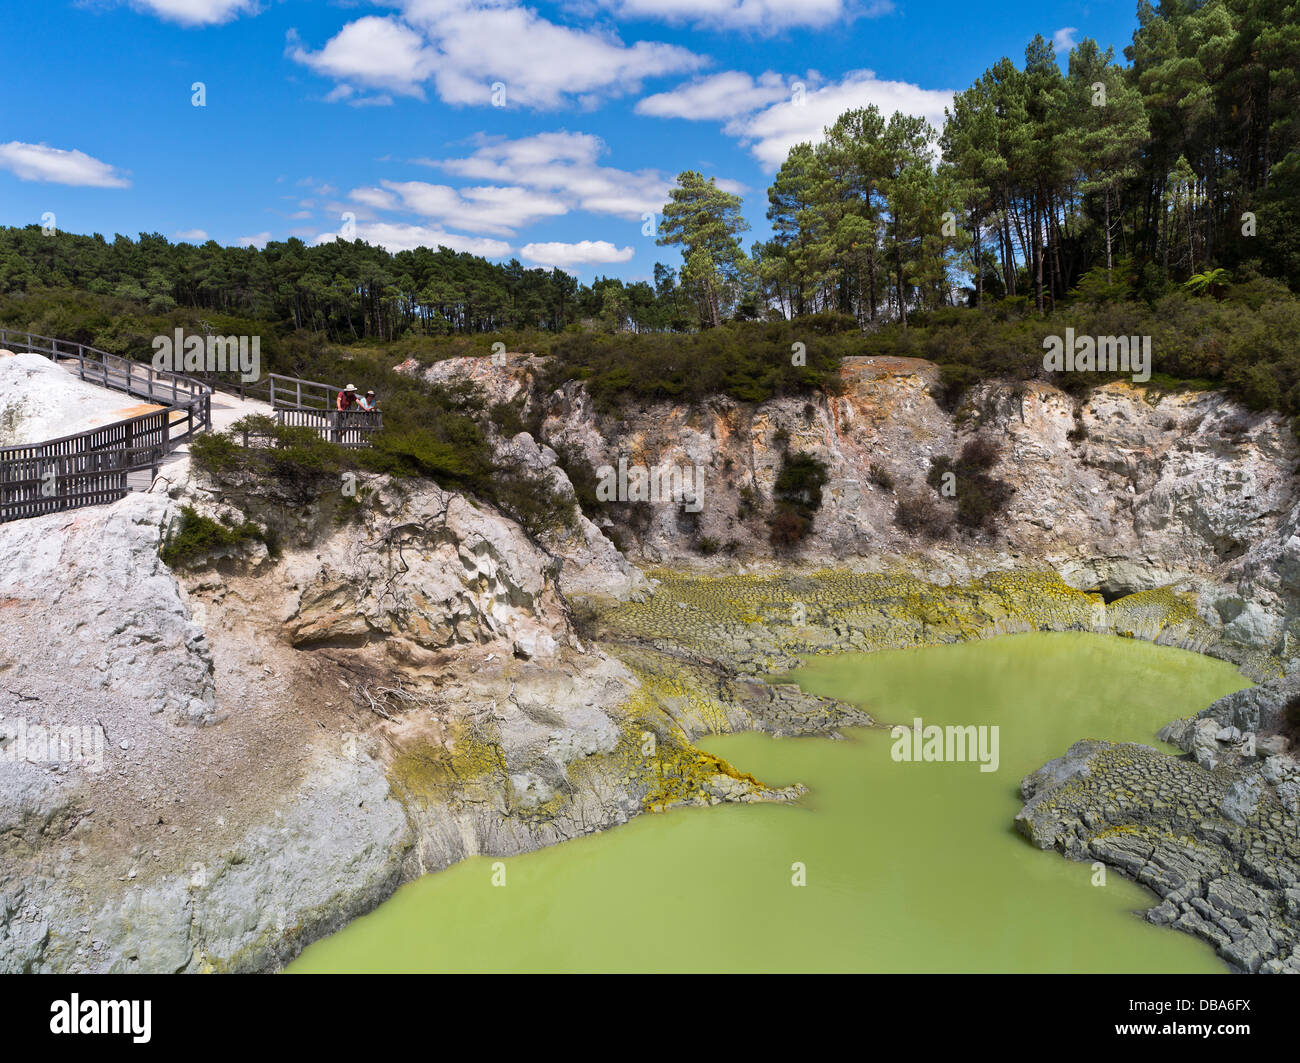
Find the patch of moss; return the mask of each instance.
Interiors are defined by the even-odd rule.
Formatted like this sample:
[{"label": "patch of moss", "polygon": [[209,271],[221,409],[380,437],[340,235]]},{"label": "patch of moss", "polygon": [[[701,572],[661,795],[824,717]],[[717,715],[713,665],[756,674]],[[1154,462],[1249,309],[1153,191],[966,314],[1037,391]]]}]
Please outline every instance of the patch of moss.
[{"label": "patch of moss", "polygon": [[494,735],[476,731],[470,724],[462,722],[444,746],[425,739],[406,744],[389,765],[388,773],[390,782],[398,791],[425,806],[465,798],[479,792],[503,789],[508,783],[508,772],[499,742]]}]

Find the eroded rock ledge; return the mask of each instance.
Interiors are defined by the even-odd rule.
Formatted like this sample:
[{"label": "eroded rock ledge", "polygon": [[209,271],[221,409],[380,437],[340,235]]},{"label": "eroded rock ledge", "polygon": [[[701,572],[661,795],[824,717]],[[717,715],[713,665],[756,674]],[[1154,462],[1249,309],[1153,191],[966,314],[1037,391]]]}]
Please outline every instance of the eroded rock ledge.
[{"label": "eroded rock ledge", "polygon": [[1297,815],[1296,786],[1300,773],[1289,756],[1271,755],[1249,773],[1222,766],[1212,768],[1138,744],[1119,744],[1090,740],[1076,743],[1066,754],[1026,777],[1021,785],[1026,804],[1016,820],[1018,829],[1039,848],[1054,848],[1071,859],[1102,862],[1154,891],[1162,900],[1145,914],[1151,923],[1175,927],[1209,942],[1232,967],[1249,972],[1300,973],[1300,822]]}]

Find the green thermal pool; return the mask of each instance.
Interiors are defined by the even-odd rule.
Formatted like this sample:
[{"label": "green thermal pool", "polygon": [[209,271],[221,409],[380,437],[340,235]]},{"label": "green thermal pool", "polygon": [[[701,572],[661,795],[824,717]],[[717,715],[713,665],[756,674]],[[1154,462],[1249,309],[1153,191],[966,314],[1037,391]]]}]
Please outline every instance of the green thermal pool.
[{"label": "green thermal pool", "polygon": [[[856,730],[849,741],[771,738],[755,734],[718,737],[699,744],[770,784],[806,783],[812,790],[799,805],[724,805],[641,816],[624,826],[505,861],[505,886],[493,885],[495,858],[476,857],[407,885],[377,910],[306,950],[289,971],[885,971],[1124,971],[1223,972],[1211,948],[1181,933],[1150,926],[1138,916],[1153,895],[1113,873],[1095,887],[1091,868],[1033,848],[1013,830],[1020,779],[1085,736],[1151,743],[1157,728],[1249,683],[1226,663],[1138,641],[1076,633],[1044,633],[924,649],[812,659],[796,676],[805,689],[861,703],[881,723],[998,725],[999,770],[982,773],[976,763],[896,763],[888,730]],[[795,864],[805,867],[806,886],[793,886]]]}]

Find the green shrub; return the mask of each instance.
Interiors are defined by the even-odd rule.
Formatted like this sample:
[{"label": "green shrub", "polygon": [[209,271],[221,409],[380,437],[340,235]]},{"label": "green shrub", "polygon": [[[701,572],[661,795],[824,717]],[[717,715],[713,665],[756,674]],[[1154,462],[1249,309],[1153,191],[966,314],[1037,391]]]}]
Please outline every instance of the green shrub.
[{"label": "green shrub", "polygon": [[977,436],[966,443],[956,461],[948,455],[935,456],[927,475],[927,483],[937,491],[942,491],[949,473],[955,478],[957,507],[956,522],[969,530],[994,531],[1014,491],[1006,481],[990,476],[989,471],[1000,461],[1002,448],[996,441],[986,436]]},{"label": "green shrub", "polygon": [[821,508],[823,488],[828,479],[828,471],[824,462],[808,454],[787,452],[783,455],[782,462],[774,487],[776,511],[770,525],[769,541],[779,551],[790,550],[812,530],[815,513]]},{"label": "green shrub", "polygon": [[522,414],[523,401],[517,400],[513,402],[506,402],[494,404],[489,411],[489,418],[503,436],[509,438],[527,430]]},{"label": "green shrub", "polygon": [[575,515],[572,501],[551,487],[549,483],[541,481],[520,470],[501,470],[491,493],[491,501],[503,512],[516,521],[531,535],[539,536],[572,524]]},{"label": "green shrub", "polygon": [[177,526],[172,529],[160,551],[160,556],[164,563],[173,568],[193,567],[206,560],[214,553],[243,546],[254,541],[265,541],[271,553],[278,553],[278,544],[255,523],[248,521],[233,526],[229,523],[220,523],[197,513],[192,507],[184,506]]}]

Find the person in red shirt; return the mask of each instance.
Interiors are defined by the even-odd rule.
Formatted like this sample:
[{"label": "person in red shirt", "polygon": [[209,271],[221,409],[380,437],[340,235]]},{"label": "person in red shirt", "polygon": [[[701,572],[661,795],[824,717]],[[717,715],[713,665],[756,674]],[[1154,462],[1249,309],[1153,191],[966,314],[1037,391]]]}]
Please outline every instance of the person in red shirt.
[{"label": "person in red shirt", "polygon": [[336,414],[334,420],[333,442],[339,443],[343,441],[343,431],[346,414],[356,409],[356,387],[352,384],[348,384],[345,388],[339,391],[336,398]]}]

